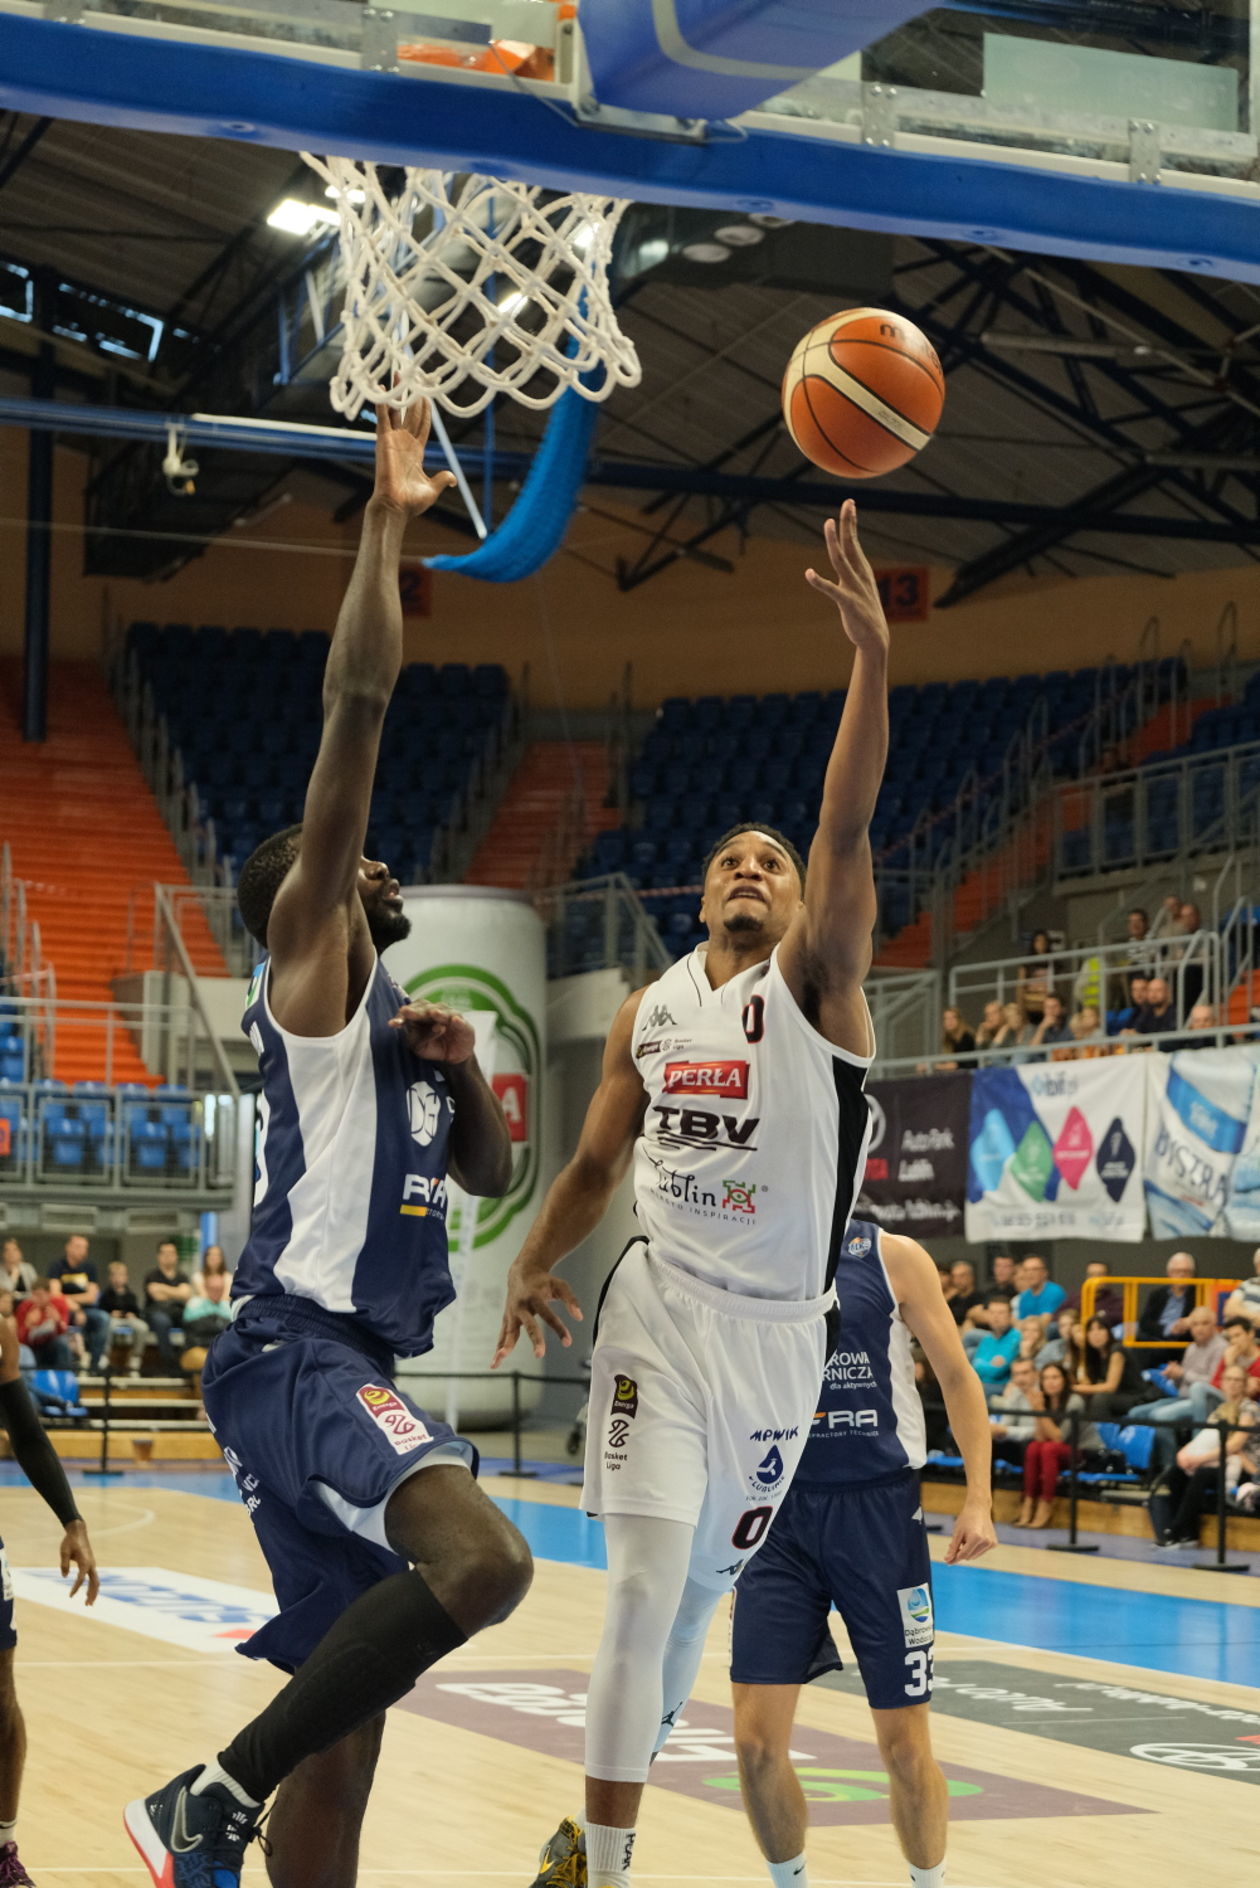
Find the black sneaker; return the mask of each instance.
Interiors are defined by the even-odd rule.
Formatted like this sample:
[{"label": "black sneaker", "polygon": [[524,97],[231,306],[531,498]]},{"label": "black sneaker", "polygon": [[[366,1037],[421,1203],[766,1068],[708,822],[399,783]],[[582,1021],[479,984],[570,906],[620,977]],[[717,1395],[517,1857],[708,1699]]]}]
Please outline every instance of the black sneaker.
[{"label": "black sneaker", "polygon": [[565,1819],[540,1852],[539,1869],[533,1888],[587,1888],[588,1875],[584,1833],[572,1819]]},{"label": "black sneaker", "polygon": [[204,1768],[199,1765],[179,1776],[148,1797],[131,1802],[123,1813],[127,1831],[149,1870],[156,1888],[238,1888],[246,1847],[256,1834],[263,1809],[244,1807],[226,1787],[212,1783],[203,1793],[193,1794],[191,1787]]}]

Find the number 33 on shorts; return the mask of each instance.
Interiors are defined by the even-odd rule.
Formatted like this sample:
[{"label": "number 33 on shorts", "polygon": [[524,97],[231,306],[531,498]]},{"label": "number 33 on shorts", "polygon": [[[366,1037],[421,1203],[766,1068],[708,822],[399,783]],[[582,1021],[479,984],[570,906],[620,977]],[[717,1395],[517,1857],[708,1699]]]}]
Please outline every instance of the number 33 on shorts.
[{"label": "number 33 on shorts", "polygon": [[907,1697],[920,1698],[928,1696],[932,1687],[934,1675],[934,1649],[929,1647],[906,1652],[907,1681],[904,1688]]}]

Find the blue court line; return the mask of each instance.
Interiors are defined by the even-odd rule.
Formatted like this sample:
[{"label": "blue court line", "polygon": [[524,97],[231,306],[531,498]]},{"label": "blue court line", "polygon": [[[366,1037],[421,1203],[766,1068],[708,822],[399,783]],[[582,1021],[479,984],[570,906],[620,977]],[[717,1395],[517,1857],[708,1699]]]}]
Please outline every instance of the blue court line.
[{"label": "blue court line", "polygon": [[[1260,1687],[1260,1608],[1018,1574],[977,1566],[948,1567],[938,1563],[933,1572],[938,1629],[967,1638],[1105,1660],[1144,1669]],[[523,1495],[497,1499],[497,1505],[520,1528],[537,1558],[597,1570],[606,1568],[603,1527],[575,1509],[540,1504]],[[198,1472],[128,1471],[124,1479],[94,1485],[125,1492],[160,1488],[234,1502],[238,1499],[229,1473],[214,1469]],[[0,1464],[0,1487],[25,1481],[13,1464]],[[71,1482],[84,1483],[83,1472],[74,1471]]]}]

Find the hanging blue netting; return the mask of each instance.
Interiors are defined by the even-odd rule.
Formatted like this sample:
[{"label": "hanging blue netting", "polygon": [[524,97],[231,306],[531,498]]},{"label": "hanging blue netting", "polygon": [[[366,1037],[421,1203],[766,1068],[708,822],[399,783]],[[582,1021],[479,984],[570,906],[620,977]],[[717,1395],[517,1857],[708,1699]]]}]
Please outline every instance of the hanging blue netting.
[{"label": "hanging blue netting", "polygon": [[502,522],[474,551],[460,556],[438,555],[425,560],[429,567],[497,583],[515,582],[539,570],[560,547],[583,481],[589,448],[598,412],[597,405],[571,389],[556,403],[535,457],[514,505]]}]

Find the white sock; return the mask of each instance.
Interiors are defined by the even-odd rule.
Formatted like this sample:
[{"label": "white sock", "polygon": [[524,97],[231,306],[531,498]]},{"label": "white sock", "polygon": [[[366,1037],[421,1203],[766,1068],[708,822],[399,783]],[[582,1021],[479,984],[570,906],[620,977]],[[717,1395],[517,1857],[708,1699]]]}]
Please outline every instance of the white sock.
[{"label": "white sock", "polygon": [[203,1766],[200,1776],[191,1786],[190,1794],[201,1794],[211,1785],[218,1784],[226,1788],[244,1807],[255,1809],[260,1807],[259,1803],[248,1795],[243,1789],[223,1768],[216,1760]]},{"label": "white sock", "polygon": [[634,1829],[608,1827],[588,1822],[585,1829],[588,1879],[589,1888],[629,1888],[631,1859],[635,1838]]},{"label": "white sock", "polygon": [[946,1863],[944,1858],[936,1867],[919,1869],[911,1865],[909,1869],[912,1888],[945,1888],[945,1873]]},{"label": "white sock", "polygon": [[0,1821],[0,1847],[15,1841],[16,1819],[12,1821]]},{"label": "white sock", "polygon": [[794,1859],[780,1863],[766,1862],[773,1888],[807,1888],[806,1859],[804,1851]]}]

